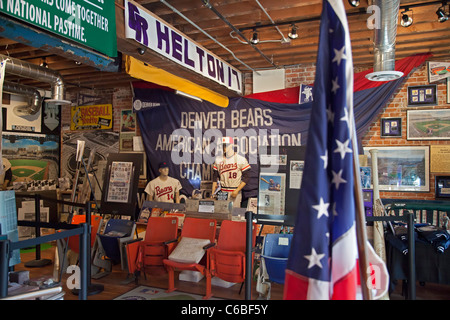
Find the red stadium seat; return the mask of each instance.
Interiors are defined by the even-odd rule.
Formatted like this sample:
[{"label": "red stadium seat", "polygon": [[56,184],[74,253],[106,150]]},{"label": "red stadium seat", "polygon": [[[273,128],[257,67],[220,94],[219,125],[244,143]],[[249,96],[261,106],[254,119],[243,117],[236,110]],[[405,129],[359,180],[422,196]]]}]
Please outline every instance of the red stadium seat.
[{"label": "red stadium seat", "polygon": [[174,261],[172,257],[176,249],[180,249],[182,243],[192,239],[202,241],[209,242],[208,246],[202,248],[207,251],[210,246],[214,245],[215,241],[217,223],[215,219],[204,219],[187,217],[184,222],[181,234],[180,241],[172,254],[168,259],[164,259],[163,262],[168,271],[169,277],[169,284],[167,292],[171,292],[176,290],[174,282],[174,270],[184,270],[197,271],[206,277],[206,293],[203,299],[207,299],[211,297],[211,276],[206,266],[206,257],[203,257],[201,261],[197,262],[193,261],[187,262]]}]

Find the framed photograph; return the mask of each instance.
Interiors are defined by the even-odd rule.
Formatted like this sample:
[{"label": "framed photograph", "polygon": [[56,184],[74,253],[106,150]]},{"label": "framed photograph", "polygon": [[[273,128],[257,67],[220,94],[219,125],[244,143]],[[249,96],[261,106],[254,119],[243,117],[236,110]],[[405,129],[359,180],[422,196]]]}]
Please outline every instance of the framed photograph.
[{"label": "framed photograph", "polygon": [[120,152],[120,154],[138,154],[141,158],[142,164],[140,172],[139,179],[143,179],[147,180],[147,160],[146,153],[144,152],[128,151],[126,152]]},{"label": "framed photograph", "polygon": [[29,184],[36,180],[51,180],[58,179],[58,175],[60,168],[60,139],[59,135],[51,135],[31,133],[3,132],[1,136],[2,140],[0,146],[2,149],[2,156],[8,159],[11,163],[12,177],[12,183],[17,182],[22,182]]},{"label": "framed photograph", "polygon": [[450,104],[450,77],[448,77],[447,80],[447,104]]},{"label": "framed photograph", "polygon": [[371,167],[368,167],[360,166],[360,170],[361,184],[363,189],[368,189],[372,187],[371,184],[372,181],[371,176]]},{"label": "framed photograph", "polygon": [[409,147],[397,146],[392,147],[364,147],[364,153],[369,158],[368,162],[371,163],[371,155],[369,151],[373,149],[378,150],[377,154],[378,176],[379,191],[401,191],[424,192],[429,192],[429,146],[413,146]]},{"label": "framed photograph", "polygon": [[136,135],[136,114],[130,109],[128,110],[121,110],[120,127],[120,143],[119,148],[121,152],[126,152],[133,151],[133,140]]},{"label": "framed photograph", "polygon": [[436,176],[435,179],[435,198],[438,199],[445,199],[450,200],[450,176]]},{"label": "framed photograph", "polygon": [[427,110],[407,110],[407,140],[450,140],[450,109],[429,109]]},{"label": "framed photograph", "polygon": [[134,220],[137,197],[135,195],[137,194],[140,171],[142,164],[142,155],[135,153],[116,153],[114,154],[109,154],[107,160],[102,191],[103,191],[100,209],[102,209],[100,213],[116,215],[117,214],[129,216]]},{"label": "framed photograph", "polygon": [[401,118],[381,118],[380,123],[380,135],[381,137],[385,137],[398,138],[402,136],[401,127]]},{"label": "framed photograph", "polygon": [[449,70],[450,72],[450,64],[449,62],[439,61],[427,61],[428,77],[428,82],[431,83],[439,81],[446,78],[448,75]]},{"label": "framed photograph", "polygon": [[425,85],[421,86],[410,86],[407,88],[408,98],[408,106],[432,106],[437,105],[437,85]]}]

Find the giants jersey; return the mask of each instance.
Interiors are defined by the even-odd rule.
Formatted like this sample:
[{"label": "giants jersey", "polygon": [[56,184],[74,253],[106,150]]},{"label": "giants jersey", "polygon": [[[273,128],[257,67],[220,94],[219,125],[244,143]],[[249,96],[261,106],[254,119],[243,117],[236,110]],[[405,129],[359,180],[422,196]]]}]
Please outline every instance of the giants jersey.
[{"label": "giants jersey", "polygon": [[220,156],[217,157],[212,170],[217,170],[219,174],[222,191],[232,192],[238,187],[241,182],[242,172],[250,169],[250,166],[246,158],[236,153],[229,158]]},{"label": "giants jersey", "polygon": [[171,177],[167,177],[167,180],[163,181],[158,177],[149,182],[146,187],[144,191],[149,195],[151,200],[162,202],[174,202],[174,196],[175,192],[180,191],[182,188],[181,183],[176,179]]}]

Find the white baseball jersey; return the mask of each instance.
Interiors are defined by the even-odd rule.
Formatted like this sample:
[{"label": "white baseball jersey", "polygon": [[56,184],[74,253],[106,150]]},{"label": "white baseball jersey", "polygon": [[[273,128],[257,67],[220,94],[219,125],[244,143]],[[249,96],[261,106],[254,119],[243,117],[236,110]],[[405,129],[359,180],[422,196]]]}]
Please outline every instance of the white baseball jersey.
[{"label": "white baseball jersey", "polygon": [[149,182],[146,187],[144,191],[150,195],[150,199],[160,202],[174,202],[174,198],[175,192],[180,191],[182,188],[180,181],[174,178],[168,176],[166,180],[161,180],[159,176]]},{"label": "white baseball jersey", "polygon": [[250,166],[246,158],[236,153],[234,155],[228,158],[227,157],[219,156],[217,157],[212,170],[217,170],[219,174],[222,191],[233,192],[239,185],[241,183],[242,173],[243,172],[250,169]]}]

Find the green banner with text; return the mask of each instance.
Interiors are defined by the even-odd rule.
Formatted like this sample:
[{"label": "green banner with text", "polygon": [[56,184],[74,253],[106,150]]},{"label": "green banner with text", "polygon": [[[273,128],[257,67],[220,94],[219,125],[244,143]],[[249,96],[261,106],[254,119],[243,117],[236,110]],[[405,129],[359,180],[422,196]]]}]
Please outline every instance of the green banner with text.
[{"label": "green banner with text", "polygon": [[56,34],[96,50],[108,56],[113,57],[117,57],[117,45],[115,15],[115,5],[113,0],[0,0],[0,12],[10,15],[28,23],[52,32]]}]

